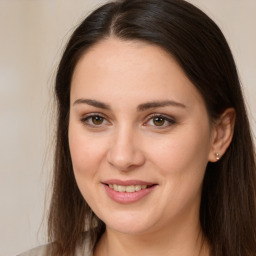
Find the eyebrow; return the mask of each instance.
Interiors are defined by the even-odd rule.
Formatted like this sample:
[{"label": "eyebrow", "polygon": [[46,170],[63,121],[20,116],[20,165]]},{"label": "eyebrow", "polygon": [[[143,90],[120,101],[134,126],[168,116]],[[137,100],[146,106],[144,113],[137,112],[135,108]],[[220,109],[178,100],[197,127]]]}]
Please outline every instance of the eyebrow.
[{"label": "eyebrow", "polygon": [[[139,112],[154,108],[170,106],[185,108],[187,107],[183,104],[182,103],[171,100],[167,100],[165,101],[154,101],[145,103],[138,105],[137,110]],[[81,98],[82,99],[77,99],[73,104],[73,105],[80,104],[85,104],[99,108],[107,110],[111,110],[111,109],[110,105],[106,104],[107,103],[100,102],[96,100],[89,99],[85,99]]]},{"label": "eyebrow", "polygon": [[165,101],[156,101],[145,103],[138,105],[137,110],[139,111],[143,111],[153,108],[163,107],[170,106],[185,108],[187,107],[183,104],[172,100],[167,100]]},{"label": "eyebrow", "polygon": [[90,99],[77,99],[73,104],[73,105],[80,104],[85,104],[99,108],[105,109],[107,110],[111,110],[111,107],[107,104],[105,104],[105,103]]}]

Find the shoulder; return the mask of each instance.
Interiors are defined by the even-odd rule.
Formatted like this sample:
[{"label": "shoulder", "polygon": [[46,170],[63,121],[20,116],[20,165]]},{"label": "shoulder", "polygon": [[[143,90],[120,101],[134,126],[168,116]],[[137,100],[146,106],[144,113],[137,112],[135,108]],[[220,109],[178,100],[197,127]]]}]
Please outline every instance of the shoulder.
[{"label": "shoulder", "polygon": [[49,251],[49,246],[50,246],[48,243],[47,245],[43,245],[32,249],[28,251],[18,255],[19,256],[47,256],[47,252]]},{"label": "shoulder", "polygon": [[[48,256],[52,254],[50,253],[53,247],[53,244],[47,244],[45,245],[39,246],[21,254],[17,255],[18,256]],[[76,251],[75,256],[92,256],[92,254],[89,248],[89,241],[88,234],[87,231],[84,235],[83,233],[83,242],[80,246],[76,248]]]}]

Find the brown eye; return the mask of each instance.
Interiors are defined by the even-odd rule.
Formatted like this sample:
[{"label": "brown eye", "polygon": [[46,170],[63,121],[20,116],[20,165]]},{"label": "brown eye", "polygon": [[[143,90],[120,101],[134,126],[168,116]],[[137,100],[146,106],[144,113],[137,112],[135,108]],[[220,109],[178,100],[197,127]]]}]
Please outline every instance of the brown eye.
[{"label": "brown eye", "polygon": [[148,126],[149,126],[161,129],[167,128],[177,123],[176,122],[172,117],[166,115],[158,114],[154,114],[152,115],[151,115],[147,122],[143,125]]},{"label": "brown eye", "polygon": [[81,121],[83,124],[91,127],[98,128],[102,127],[109,124],[107,120],[102,116],[95,114],[91,114],[87,116],[82,118]]},{"label": "brown eye", "polygon": [[105,119],[99,116],[94,116],[90,118],[92,119],[91,120],[94,125],[101,125],[103,122],[104,120]]},{"label": "brown eye", "polygon": [[164,125],[166,120],[164,118],[160,117],[154,117],[153,120],[154,125],[157,126],[163,126]]}]

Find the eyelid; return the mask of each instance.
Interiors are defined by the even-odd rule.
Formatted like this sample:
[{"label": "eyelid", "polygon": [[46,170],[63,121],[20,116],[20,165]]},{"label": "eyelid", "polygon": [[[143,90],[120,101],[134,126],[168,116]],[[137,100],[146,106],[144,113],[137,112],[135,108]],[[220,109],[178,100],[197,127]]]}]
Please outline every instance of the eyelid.
[{"label": "eyelid", "polygon": [[168,122],[168,124],[166,125],[161,126],[153,125],[148,125],[151,126],[157,129],[162,129],[167,128],[177,123],[175,119],[175,118],[169,116],[169,115],[159,113],[155,113],[153,114],[149,114],[151,115],[147,116],[146,122],[144,122],[143,126],[147,126],[147,123],[151,120],[156,117],[161,118]]},{"label": "eyelid", "polygon": [[[177,123],[175,119],[175,118],[172,117],[168,115],[159,113],[154,113],[149,115],[148,115],[145,122],[143,122],[143,126],[150,126],[156,129],[164,129],[169,127]],[[105,115],[101,113],[95,112],[91,112],[93,113],[90,113],[83,115],[80,119],[83,124],[92,128],[102,128],[102,127],[110,125],[111,123]],[[162,118],[168,124],[161,125],[159,126],[151,124],[147,124],[154,118]],[[99,117],[103,118],[103,122],[105,123],[99,124],[95,124],[91,123],[87,120],[94,117]]]},{"label": "eyelid", "polygon": [[104,121],[109,122],[107,123],[111,123],[107,120],[106,116],[101,113],[96,112],[90,113],[84,115],[80,118],[81,122],[85,125],[93,128],[103,128],[101,127],[107,124],[98,124],[100,125],[91,124],[88,122],[86,121],[90,118],[96,117],[100,117],[104,119]]}]

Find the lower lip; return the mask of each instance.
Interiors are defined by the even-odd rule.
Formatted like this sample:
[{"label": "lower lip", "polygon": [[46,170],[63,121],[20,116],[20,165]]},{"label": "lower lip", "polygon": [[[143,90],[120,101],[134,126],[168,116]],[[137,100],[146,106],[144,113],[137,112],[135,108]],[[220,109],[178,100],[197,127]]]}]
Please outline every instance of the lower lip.
[{"label": "lower lip", "polygon": [[132,193],[126,192],[119,192],[112,189],[107,185],[105,184],[103,184],[107,194],[110,198],[116,202],[120,203],[125,204],[133,203],[138,201],[146,196],[155,189],[156,186],[154,185],[150,187],[145,189],[141,189],[140,191],[130,192]]}]

